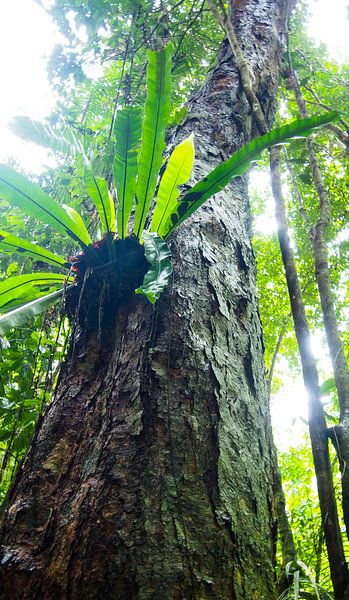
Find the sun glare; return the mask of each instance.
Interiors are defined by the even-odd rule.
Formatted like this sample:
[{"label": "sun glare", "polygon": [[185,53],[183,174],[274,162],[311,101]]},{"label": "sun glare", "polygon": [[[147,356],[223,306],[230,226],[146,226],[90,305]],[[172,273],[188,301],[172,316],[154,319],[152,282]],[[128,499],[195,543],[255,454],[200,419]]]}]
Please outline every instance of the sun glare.
[{"label": "sun glare", "polygon": [[348,0],[334,0],[330,3],[326,0],[313,0],[309,3],[310,7],[310,13],[308,33],[317,43],[324,42],[327,46],[329,52],[336,60],[344,62],[349,60],[349,48],[348,44],[349,34],[349,7]]},{"label": "sun glare", "polygon": [[50,114],[55,102],[55,98],[49,86],[46,70],[46,61],[56,43],[60,41],[61,37],[47,14],[33,0],[12,0],[0,2],[0,52],[2,59],[0,65],[0,76],[2,83],[2,92],[0,98],[0,160],[15,159],[23,168],[34,171],[41,170],[44,163],[48,164],[47,153],[32,144],[28,144],[20,140],[8,129],[7,124],[11,117],[18,115],[28,115],[35,119],[39,119]]}]

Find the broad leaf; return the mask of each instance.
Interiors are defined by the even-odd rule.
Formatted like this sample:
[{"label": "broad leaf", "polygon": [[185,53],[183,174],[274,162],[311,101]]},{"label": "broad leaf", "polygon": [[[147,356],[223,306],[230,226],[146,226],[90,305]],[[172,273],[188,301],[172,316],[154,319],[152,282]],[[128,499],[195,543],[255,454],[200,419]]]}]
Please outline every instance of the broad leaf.
[{"label": "broad leaf", "polygon": [[93,173],[91,168],[90,163],[85,154],[81,143],[75,136],[71,130],[67,128],[62,131],[58,131],[49,126],[37,121],[33,121],[29,117],[21,116],[11,120],[11,129],[22,138],[33,142],[61,153],[73,155],[80,154],[85,165],[85,182],[88,193],[95,204],[103,225],[103,231],[109,231],[114,228],[115,222],[115,211],[114,204],[111,198],[104,180],[96,178]]},{"label": "broad leaf", "polygon": [[192,134],[178,145],[172,153],[160,183],[157,197],[156,206],[151,222],[150,231],[156,231],[161,237],[162,233],[162,229],[165,224],[167,219],[174,209],[179,195],[179,191],[178,186],[187,182],[191,174],[195,153],[193,141],[193,134]]},{"label": "broad leaf", "polygon": [[[0,335],[4,335],[12,328],[21,326],[37,315],[45,311],[59,299],[63,294],[65,287],[59,290],[46,295],[34,300],[19,307],[1,316],[0,317]],[[69,287],[65,289],[69,289]]]},{"label": "broad leaf", "polygon": [[138,149],[141,133],[141,117],[142,111],[140,107],[126,107],[117,113],[114,130],[116,138],[115,154],[114,161],[114,177],[118,200],[117,223],[117,230],[120,239],[124,239],[127,234],[127,227],[134,200],[137,172]]},{"label": "broad leaf", "polygon": [[95,176],[92,169],[89,164],[88,159],[84,157],[85,166],[84,175],[84,183],[88,194],[95,205],[102,224],[102,232],[104,233],[116,230],[115,229],[115,208],[114,203],[108,188],[107,182],[102,178]]},{"label": "broad leaf", "polygon": [[169,118],[170,110],[171,75],[171,45],[167,45],[163,50],[148,53],[149,61],[147,75],[147,98],[145,106],[145,115],[142,133],[142,142],[138,170],[138,176],[136,188],[136,206],[134,232],[139,238],[142,233],[149,208],[155,192],[159,170],[162,163],[162,157],[165,146],[165,129]]},{"label": "broad leaf", "polygon": [[13,276],[1,282],[0,283],[0,309],[6,309],[6,305],[12,302],[32,294],[32,290],[37,286],[43,286],[47,288],[57,284],[62,284],[66,279],[66,275],[51,273],[44,273],[34,273],[23,275]]},{"label": "broad leaf", "polygon": [[26,116],[17,116],[10,120],[10,127],[15,134],[23,139],[37,144],[63,154],[75,156],[76,154],[81,152],[81,145],[73,133],[69,128],[65,128],[59,131],[54,129],[49,125],[39,121],[35,121]]},{"label": "broad leaf", "polygon": [[36,218],[40,221],[53,227],[59,232],[69,236],[83,247],[90,243],[89,237],[87,237],[85,231],[78,226],[75,221],[71,219],[60,205],[38,186],[29,181],[26,177],[13,171],[11,168],[5,165],[0,165],[0,197],[12,204],[20,208],[23,212]]},{"label": "broad leaf", "polygon": [[162,235],[166,238],[197,209],[210,197],[224,188],[232,179],[244,174],[253,162],[257,160],[262,150],[277,144],[289,142],[293,139],[307,136],[316,129],[338,118],[338,112],[330,112],[323,115],[297,120],[274,130],[250,142],[233,154],[231,158],[219,165],[180,199],[172,213],[168,218],[162,230]]},{"label": "broad leaf", "polygon": [[90,245],[92,242],[89,233],[85,224],[81,216],[74,208],[69,206],[70,205],[63,204],[62,206],[72,220],[76,223],[80,230],[80,231],[84,231],[84,239],[89,240]]},{"label": "broad leaf", "polygon": [[62,257],[54,254],[46,249],[18,237],[12,235],[0,229],[0,252],[19,253],[24,256],[28,256],[35,259],[36,261],[40,261],[54,265],[58,267],[69,267],[69,263]]},{"label": "broad leaf", "polygon": [[336,389],[336,385],[334,377],[331,377],[323,382],[320,387],[320,394],[325,396],[329,394],[332,391]]},{"label": "broad leaf", "polygon": [[155,303],[168,283],[172,272],[172,264],[170,260],[171,252],[166,243],[155,232],[143,232],[145,255],[151,267],[145,276],[142,286],[136,289],[136,293],[145,295],[151,303]]}]

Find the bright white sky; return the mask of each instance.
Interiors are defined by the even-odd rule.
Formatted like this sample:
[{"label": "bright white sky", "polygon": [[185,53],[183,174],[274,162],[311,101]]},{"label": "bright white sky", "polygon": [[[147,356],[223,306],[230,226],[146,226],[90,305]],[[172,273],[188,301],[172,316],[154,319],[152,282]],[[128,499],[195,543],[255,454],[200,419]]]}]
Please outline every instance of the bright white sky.
[{"label": "bright white sky", "polygon": [[13,156],[27,169],[38,170],[45,159],[46,154],[44,150],[40,151],[38,147],[21,141],[10,132],[6,125],[9,119],[16,114],[23,114],[39,119],[50,113],[55,101],[47,80],[45,61],[59,37],[58,33],[44,11],[32,0],[0,0],[0,79],[1,83],[0,108],[0,159],[4,160],[8,156]]},{"label": "bright white sky", "polygon": [[[39,119],[50,114],[56,100],[49,87],[46,72],[46,60],[53,48],[54,44],[62,40],[46,13],[32,0],[0,0],[0,79],[1,83],[0,106],[0,160],[4,160],[8,157],[15,157],[24,169],[38,172],[42,170],[43,166],[52,164],[52,159],[48,159],[45,151],[18,139],[9,130],[6,125],[9,119],[16,114],[28,115],[35,119]],[[348,0],[332,0],[329,6],[328,0],[309,0],[312,7],[312,17],[308,33],[318,42],[322,41],[327,44],[331,53],[338,59],[349,56],[348,40],[349,40]],[[285,388],[278,396],[274,405],[274,419],[283,432],[278,444],[283,446],[285,442],[285,429],[300,415],[306,418],[307,413],[305,393],[301,382],[289,380]],[[270,224],[274,222],[272,214],[267,217]]]}]

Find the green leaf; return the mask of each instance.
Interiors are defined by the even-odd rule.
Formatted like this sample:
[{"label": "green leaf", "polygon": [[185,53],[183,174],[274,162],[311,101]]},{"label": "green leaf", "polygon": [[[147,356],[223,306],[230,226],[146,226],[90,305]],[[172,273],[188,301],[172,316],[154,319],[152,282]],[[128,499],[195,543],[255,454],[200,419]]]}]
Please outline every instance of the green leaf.
[{"label": "green leaf", "polygon": [[316,594],[316,599],[320,600],[319,592],[318,591],[318,587],[314,578],[308,566],[303,562],[301,560],[297,560],[298,565],[303,569],[309,582],[313,588],[313,589]]},{"label": "green leaf", "polygon": [[53,292],[33,301],[23,305],[9,312],[4,315],[0,316],[0,335],[4,335],[12,328],[22,326],[29,320],[33,318],[37,315],[45,311],[61,297],[65,288],[60,289],[60,290]]},{"label": "green leaf", "polygon": [[171,252],[166,243],[155,232],[143,232],[145,255],[151,267],[145,276],[142,286],[136,289],[136,293],[145,295],[151,303],[155,303],[168,283],[172,272],[172,264],[170,260]]},{"label": "green leaf", "polygon": [[192,134],[178,145],[173,151],[161,180],[157,197],[156,206],[151,223],[150,230],[155,231],[161,236],[162,234],[162,229],[165,224],[167,219],[174,209],[179,195],[179,191],[178,186],[187,182],[191,174],[195,153],[193,139],[193,134]]},{"label": "green leaf", "polygon": [[300,579],[300,571],[295,571],[293,575],[294,577],[294,600],[298,600],[299,599],[299,595],[300,585],[299,587]]},{"label": "green leaf", "polygon": [[114,129],[116,140],[114,163],[114,177],[117,193],[118,200],[117,223],[118,234],[120,239],[124,239],[127,234],[127,227],[133,204],[136,184],[137,170],[138,149],[141,133],[141,117],[142,111],[140,107],[126,107],[122,110],[117,112]]},{"label": "green leaf", "polygon": [[93,243],[92,242],[89,233],[85,224],[80,214],[72,207],[68,205],[64,204],[62,206],[72,220],[76,223],[80,230],[84,232],[84,239],[89,240],[89,244]]},{"label": "green leaf", "polygon": [[81,151],[81,145],[73,133],[68,127],[60,131],[54,129],[50,126],[39,121],[35,121],[26,116],[18,116],[11,119],[9,125],[12,131],[18,136],[27,141],[29,141],[63,154],[68,154],[74,156]]},{"label": "green leaf", "polygon": [[138,170],[138,176],[136,188],[136,206],[134,232],[139,238],[142,233],[149,208],[155,192],[159,170],[162,163],[162,157],[165,146],[165,129],[169,118],[170,110],[171,75],[171,59],[172,49],[171,45],[167,45],[163,50],[148,52],[149,61],[147,75],[147,98],[145,106],[145,115],[142,133],[142,142]]},{"label": "green leaf", "polygon": [[28,256],[35,259],[37,261],[42,261],[60,267],[69,267],[69,263],[63,257],[56,255],[49,251],[39,246],[29,242],[21,238],[12,235],[0,229],[0,252],[19,253],[23,256]]},{"label": "green leaf", "polygon": [[[115,210],[113,201],[108,191],[106,182],[102,179],[95,177],[91,168],[90,163],[84,152],[82,144],[75,136],[71,130],[67,128],[62,131],[58,131],[49,126],[38,121],[33,121],[29,117],[21,116],[11,120],[11,129],[18,135],[24,139],[28,140],[58,152],[75,156],[75,155],[80,154],[85,165],[85,176],[84,178],[87,191],[95,205],[100,216],[103,227],[103,231],[109,231],[115,227]],[[86,241],[86,227],[83,226]]]},{"label": "green leaf", "polygon": [[1,282],[0,283],[0,308],[3,309],[10,303],[33,293],[35,298],[36,291],[35,290],[35,286],[45,286],[46,288],[56,284],[61,284],[66,280],[66,276],[62,274],[48,273],[44,273],[34,273],[23,275],[13,276]]},{"label": "green leaf", "polygon": [[172,213],[168,218],[162,230],[162,235],[166,238],[210,197],[224,188],[232,179],[245,173],[252,163],[257,160],[262,150],[277,144],[289,142],[293,139],[307,136],[316,129],[340,117],[336,111],[304,119],[299,119],[291,123],[275,129],[268,133],[250,142],[233,154],[231,158],[219,165],[180,199]]},{"label": "green leaf", "polygon": [[38,186],[29,181],[26,177],[13,171],[11,168],[5,165],[0,165],[0,197],[24,211],[25,213],[54,228],[59,232],[69,236],[75,241],[80,244],[83,248],[90,243],[84,231],[70,218],[62,207]]},{"label": "green leaf", "polygon": [[19,264],[17,262],[13,262],[9,264],[6,270],[6,274],[8,277],[18,272],[20,268]]},{"label": "green leaf", "polygon": [[102,178],[95,176],[87,158],[84,157],[85,164],[84,175],[84,183],[88,194],[95,205],[102,224],[102,232],[104,233],[116,230],[115,229],[115,208],[114,203],[108,188],[107,182]]},{"label": "green leaf", "polygon": [[335,379],[332,377],[323,382],[320,387],[320,394],[325,396],[329,394],[329,392],[330,392],[336,389],[336,386]]}]

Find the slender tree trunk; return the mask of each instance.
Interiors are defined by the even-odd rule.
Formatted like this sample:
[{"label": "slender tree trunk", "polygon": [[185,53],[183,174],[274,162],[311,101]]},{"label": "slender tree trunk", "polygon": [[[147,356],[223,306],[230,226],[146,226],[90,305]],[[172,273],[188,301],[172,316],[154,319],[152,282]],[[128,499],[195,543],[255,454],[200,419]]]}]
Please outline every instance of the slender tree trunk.
[{"label": "slender tree trunk", "polygon": [[[174,273],[173,283],[154,310],[141,298],[129,298],[108,321],[108,326],[102,333],[93,330],[85,337],[76,338],[59,382],[56,395],[39,429],[26,461],[11,492],[3,532],[2,569],[2,598],[28,600],[77,599],[198,599],[271,600],[275,597],[272,481],[274,463],[261,334],[255,287],[255,266],[250,237],[246,181],[242,179],[201,210],[173,239]],[[242,91],[239,73],[228,45],[224,42],[216,68],[211,71],[203,88],[192,99],[187,120],[177,131],[177,139],[196,131],[197,173],[200,177],[250,137],[252,125],[249,106]],[[282,0],[246,0],[235,12],[236,31],[253,76],[267,122],[274,114],[282,36],[287,24],[287,3]]]},{"label": "slender tree trunk", "polygon": [[267,382],[268,382],[268,392],[270,396],[272,389],[272,385],[274,373],[275,368],[279,354],[279,352],[288,328],[289,322],[292,316],[291,311],[284,319],[276,342],[270,365]]},{"label": "slender tree trunk", "polygon": [[277,466],[275,473],[274,493],[276,514],[277,516],[277,527],[280,538],[280,542],[282,555],[282,571],[278,578],[278,586],[277,584],[278,595],[280,595],[292,585],[292,577],[287,577],[286,568],[290,562],[295,568],[296,566],[297,555],[292,532],[286,510],[286,503],[283,489],[280,469]]},{"label": "slender tree trunk", "polygon": [[[336,315],[335,304],[331,287],[327,243],[327,235],[330,222],[331,202],[322,177],[312,139],[310,137],[307,141],[309,160],[314,184],[319,200],[319,216],[316,223],[314,233],[310,235],[313,251],[315,267],[315,275],[319,293],[328,347],[330,354],[337,390],[340,409],[340,417],[339,424],[334,428],[331,436],[338,455],[339,463],[342,476],[342,505],[347,534],[349,537],[349,471],[347,467],[349,463],[349,370],[339,329]],[[298,107],[302,117],[309,116],[304,99],[301,92],[298,76],[292,71],[287,80],[287,86],[293,89]]]},{"label": "slender tree trunk", "polygon": [[320,394],[319,381],[315,358],[311,349],[310,333],[304,306],[294,257],[289,238],[285,206],[281,185],[279,163],[279,149],[275,148],[271,150],[271,175],[280,248],[284,265],[296,335],[301,358],[304,382],[308,393],[309,419],[309,427],[318,491],[322,522],[327,548],[332,581],[336,600],[349,600],[349,575],[343,549],[333,485],[331,467],[328,446],[328,440],[326,422]]}]

